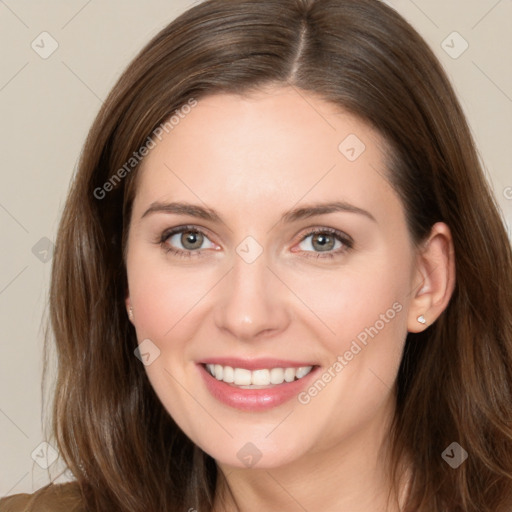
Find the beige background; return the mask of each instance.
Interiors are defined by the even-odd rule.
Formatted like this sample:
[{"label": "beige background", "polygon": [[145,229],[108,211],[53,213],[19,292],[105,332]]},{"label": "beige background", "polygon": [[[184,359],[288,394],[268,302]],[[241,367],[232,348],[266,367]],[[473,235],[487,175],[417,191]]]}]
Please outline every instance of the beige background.
[{"label": "beige background", "polygon": [[[0,367],[0,496],[21,492],[32,492],[60,474],[57,462],[48,471],[41,467],[45,460],[51,461],[52,449],[45,446],[41,425],[41,402],[42,338],[41,321],[46,310],[51,253],[48,240],[54,240],[59,217],[70,181],[88,129],[104,98],[125,66],[146,41],[178,14],[193,4],[191,0],[152,0],[144,2],[110,0],[30,1],[0,0],[0,131],[1,149],[0,223],[2,236],[0,278],[1,348]],[[512,152],[512,74],[510,65],[512,0],[413,0],[393,0],[387,2],[407,18],[432,46],[450,76],[467,114],[487,173],[510,230],[512,223]],[[47,31],[58,44],[56,51],[44,60],[39,54],[52,48],[50,36],[39,36]],[[452,58],[443,48],[459,54],[465,42],[457,36],[450,36],[456,30],[470,46],[457,58]]]}]

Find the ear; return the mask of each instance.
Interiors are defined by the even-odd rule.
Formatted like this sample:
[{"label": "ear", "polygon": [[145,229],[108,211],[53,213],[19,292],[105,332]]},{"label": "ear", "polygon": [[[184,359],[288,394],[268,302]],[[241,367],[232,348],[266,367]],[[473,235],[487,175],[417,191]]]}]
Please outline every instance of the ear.
[{"label": "ear", "polygon": [[127,311],[128,316],[131,323],[133,324],[133,311],[129,294],[128,294],[125,299],[125,304]]},{"label": "ear", "polygon": [[[408,320],[408,332],[421,332],[434,322],[446,308],[452,295],[455,285],[455,258],[452,235],[449,228],[445,223],[439,222],[432,227],[430,235],[420,248],[417,257],[417,263],[414,281],[413,298],[410,304]],[[426,322],[422,323],[417,319],[422,315]]]}]

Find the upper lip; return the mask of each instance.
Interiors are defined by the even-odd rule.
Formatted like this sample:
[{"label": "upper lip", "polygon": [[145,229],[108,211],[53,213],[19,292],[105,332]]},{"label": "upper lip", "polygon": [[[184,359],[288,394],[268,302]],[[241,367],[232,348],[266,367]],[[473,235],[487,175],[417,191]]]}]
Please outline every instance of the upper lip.
[{"label": "upper lip", "polygon": [[288,368],[293,367],[293,368],[309,366],[316,366],[316,364],[309,362],[300,362],[281,359],[269,358],[258,358],[246,359],[231,357],[212,357],[200,361],[200,364],[218,364],[224,366],[229,366],[235,368],[241,368],[251,370],[278,368]]}]

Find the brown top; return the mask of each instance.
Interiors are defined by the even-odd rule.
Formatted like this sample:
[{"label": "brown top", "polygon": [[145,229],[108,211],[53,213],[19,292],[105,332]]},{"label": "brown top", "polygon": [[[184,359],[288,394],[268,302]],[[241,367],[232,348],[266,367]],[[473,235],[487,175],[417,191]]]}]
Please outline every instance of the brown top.
[{"label": "brown top", "polygon": [[82,502],[80,490],[76,482],[61,484],[50,484],[32,494],[19,494],[10,496],[0,499],[0,512],[85,512]]}]

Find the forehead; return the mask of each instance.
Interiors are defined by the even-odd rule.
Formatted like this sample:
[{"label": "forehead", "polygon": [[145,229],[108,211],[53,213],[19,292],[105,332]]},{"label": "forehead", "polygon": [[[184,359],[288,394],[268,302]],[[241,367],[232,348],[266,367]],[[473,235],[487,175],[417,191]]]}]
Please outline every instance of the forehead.
[{"label": "forehead", "polygon": [[357,118],[345,112],[337,106],[308,93],[291,88],[280,88],[242,96],[231,94],[218,94],[203,98],[162,138],[145,158],[141,166],[135,207],[154,201],[178,199],[197,203],[199,199],[215,209],[246,211],[258,205],[284,204],[293,205],[303,198],[306,202],[347,199],[368,204],[373,200],[382,202],[383,196],[393,194],[385,178],[385,143],[378,133]]}]

